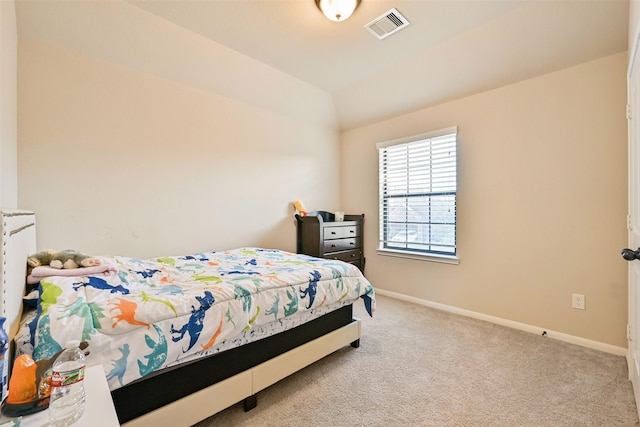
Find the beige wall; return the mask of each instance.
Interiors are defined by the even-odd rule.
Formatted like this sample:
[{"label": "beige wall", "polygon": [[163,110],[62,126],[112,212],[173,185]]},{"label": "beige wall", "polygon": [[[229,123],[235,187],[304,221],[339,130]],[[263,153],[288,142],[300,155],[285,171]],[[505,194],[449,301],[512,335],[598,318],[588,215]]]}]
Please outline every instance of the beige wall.
[{"label": "beige wall", "polygon": [[[627,266],[620,256],[620,249],[626,246],[627,178],[626,78],[626,52],[543,76],[350,131],[342,134],[342,197],[345,210],[366,213],[365,244],[367,276],[377,288],[621,347],[626,347],[627,299]],[[459,127],[458,247],[460,265],[452,265],[376,255],[378,233],[377,154],[375,143],[455,125]],[[571,293],[586,295],[586,311],[571,309]]]},{"label": "beige wall", "polygon": [[17,188],[17,94],[16,88],[17,70],[17,36],[15,4],[12,0],[2,0],[0,4],[0,208],[16,208],[18,203]]},{"label": "beige wall", "polygon": [[[338,133],[330,126],[322,125],[317,117],[308,121],[260,105],[269,95],[286,108],[280,97],[289,77],[282,75],[283,84],[273,81],[256,95],[260,102],[249,104],[250,92],[242,101],[218,94],[213,91],[100,60],[21,35],[19,42],[19,199],[21,208],[34,210],[39,217],[38,248],[73,248],[95,254],[117,254],[146,257],[253,245],[295,250],[295,230],[291,202],[302,198],[310,207],[337,208],[339,200]],[[327,99],[300,90],[298,103],[304,101],[307,115],[313,118],[314,108],[324,108]],[[236,78],[226,75],[226,86],[242,87],[252,68]]]},{"label": "beige wall", "polygon": [[[39,248],[75,248],[96,254],[116,253],[142,257],[253,245],[294,249],[295,235],[290,202],[301,198],[309,208],[365,213],[366,272],[375,287],[626,348],[626,268],[618,253],[626,243],[626,122],[624,117],[626,54],[621,54],[343,133],[340,147],[330,97],[301,82],[144,13],[136,13],[129,26],[149,30],[126,46],[141,54],[122,58],[116,51],[101,51],[99,40],[86,40],[64,31],[74,26],[60,24],[60,42],[76,41],[75,51],[63,49],[23,34],[19,43],[19,207],[37,211]],[[377,237],[377,154],[374,143],[454,125],[459,126],[459,266],[378,256],[375,252]],[[587,311],[571,310],[571,293],[586,294]],[[158,43],[177,47],[170,61],[156,49]],[[114,27],[105,13],[104,32]],[[0,156],[12,155],[3,145]],[[6,27],[2,27],[3,56]],[[29,31],[37,38],[37,27]]]}]

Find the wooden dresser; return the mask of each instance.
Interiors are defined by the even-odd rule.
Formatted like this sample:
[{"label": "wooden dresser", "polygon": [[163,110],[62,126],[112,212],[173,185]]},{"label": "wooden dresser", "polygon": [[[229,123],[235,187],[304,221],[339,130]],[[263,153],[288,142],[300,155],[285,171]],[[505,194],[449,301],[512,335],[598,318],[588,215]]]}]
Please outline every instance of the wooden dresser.
[{"label": "wooden dresser", "polygon": [[341,260],[355,265],[364,273],[365,259],[363,253],[363,230],[364,214],[356,215],[344,215],[344,221],[336,221],[333,213],[322,211],[315,211],[303,217],[296,214],[297,226],[297,253],[323,258]]}]

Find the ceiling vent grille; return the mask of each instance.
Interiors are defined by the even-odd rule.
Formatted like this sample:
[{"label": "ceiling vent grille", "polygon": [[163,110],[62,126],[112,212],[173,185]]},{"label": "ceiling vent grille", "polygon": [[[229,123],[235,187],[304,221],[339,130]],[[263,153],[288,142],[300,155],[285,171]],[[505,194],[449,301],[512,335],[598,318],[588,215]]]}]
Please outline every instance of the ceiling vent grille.
[{"label": "ceiling vent grille", "polygon": [[366,29],[379,39],[381,40],[409,25],[411,23],[394,8],[364,26]]}]

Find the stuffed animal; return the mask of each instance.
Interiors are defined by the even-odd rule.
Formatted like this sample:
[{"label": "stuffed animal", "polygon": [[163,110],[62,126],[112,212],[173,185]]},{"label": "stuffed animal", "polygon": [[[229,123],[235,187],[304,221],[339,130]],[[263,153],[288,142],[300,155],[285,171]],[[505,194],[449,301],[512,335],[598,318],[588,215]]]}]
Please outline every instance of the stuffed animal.
[{"label": "stuffed animal", "polygon": [[99,259],[74,250],[64,250],[54,254],[49,265],[54,268],[59,269],[71,269],[83,267],[92,267],[101,265],[102,261]]},{"label": "stuffed animal", "polygon": [[56,251],[50,250],[43,250],[31,255],[27,258],[28,274],[34,268],[40,266],[44,266],[49,265]]},{"label": "stuffed animal", "polygon": [[299,215],[303,217],[307,215],[308,213],[302,201],[300,200],[296,200],[298,201],[293,202],[293,206],[295,210]]},{"label": "stuffed animal", "polygon": [[74,250],[65,250],[57,252],[50,250],[44,250],[28,257],[27,262],[28,266],[32,268],[48,265],[53,268],[60,269],[73,269],[83,267],[87,267],[98,266],[102,264],[101,260]]}]

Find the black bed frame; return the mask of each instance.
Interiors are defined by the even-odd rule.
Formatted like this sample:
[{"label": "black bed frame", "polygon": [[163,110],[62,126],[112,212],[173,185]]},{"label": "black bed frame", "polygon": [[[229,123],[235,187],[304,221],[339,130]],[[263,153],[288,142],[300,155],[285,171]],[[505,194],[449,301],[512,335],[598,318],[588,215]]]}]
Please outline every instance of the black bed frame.
[{"label": "black bed frame", "polygon": [[[120,423],[124,423],[251,368],[288,351],[353,322],[353,308],[350,304],[294,328],[272,336],[198,360],[164,370],[135,381],[111,392],[112,397]],[[245,412],[257,406],[257,396],[253,395],[244,400]],[[355,348],[359,347],[359,339],[350,344]]]}]

